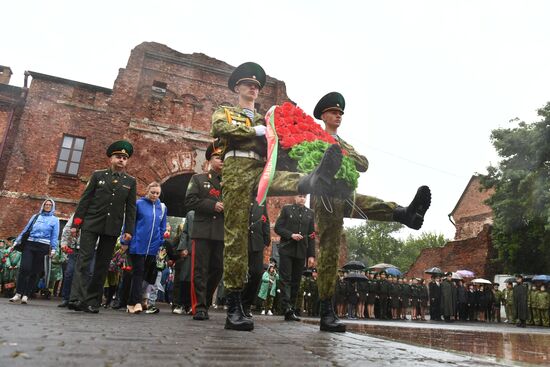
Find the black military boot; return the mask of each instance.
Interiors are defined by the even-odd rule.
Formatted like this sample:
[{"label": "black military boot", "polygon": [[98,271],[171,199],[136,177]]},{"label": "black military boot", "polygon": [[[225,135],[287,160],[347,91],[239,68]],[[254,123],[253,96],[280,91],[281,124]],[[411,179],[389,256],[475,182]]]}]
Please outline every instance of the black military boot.
[{"label": "black military boot", "polygon": [[430,206],[431,202],[431,192],[428,186],[419,187],[415,196],[408,207],[398,207],[393,210],[393,219],[413,229],[419,230],[423,223],[424,215]]},{"label": "black military boot", "polygon": [[293,309],[290,309],[286,311],[284,317],[285,321],[301,321],[299,317],[296,315]]},{"label": "black military boot", "polygon": [[340,168],[343,158],[341,149],[338,144],[332,144],[325,152],[318,166],[308,175],[300,179],[298,186],[299,193],[304,194],[308,194],[329,195],[334,189],[334,184],[335,180],[334,177]]},{"label": "black military boot", "polygon": [[228,329],[242,331],[251,331],[255,328],[252,319],[246,318],[243,311],[241,301],[241,291],[232,291],[227,294],[226,300],[227,302],[227,315],[225,325],[225,329]]},{"label": "black military boot", "polygon": [[251,305],[247,305],[243,304],[242,307],[244,316],[249,319],[252,319],[253,317],[251,313]]},{"label": "black military boot", "polygon": [[346,326],[339,320],[334,311],[331,298],[326,300],[321,300],[320,323],[320,331],[339,332],[346,332]]}]

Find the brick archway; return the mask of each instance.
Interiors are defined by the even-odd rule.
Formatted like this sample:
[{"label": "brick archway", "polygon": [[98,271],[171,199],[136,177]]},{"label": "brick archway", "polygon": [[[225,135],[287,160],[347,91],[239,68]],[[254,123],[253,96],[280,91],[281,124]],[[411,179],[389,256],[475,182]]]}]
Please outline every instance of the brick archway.
[{"label": "brick archway", "polygon": [[184,217],[188,210],[185,208],[185,197],[188,184],[191,178],[194,173],[187,173],[174,176],[168,179],[163,183],[161,185],[162,192],[161,193],[160,200],[167,206],[167,213],[169,216]]}]

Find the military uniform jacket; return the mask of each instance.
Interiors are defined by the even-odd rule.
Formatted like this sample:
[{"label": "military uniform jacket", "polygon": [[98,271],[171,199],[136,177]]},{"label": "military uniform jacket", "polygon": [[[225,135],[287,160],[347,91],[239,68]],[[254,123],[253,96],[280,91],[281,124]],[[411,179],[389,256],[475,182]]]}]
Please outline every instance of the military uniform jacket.
[{"label": "military uniform jacket", "polygon": [[188,209],[195,211],[191,238],[196,239],[208,239],[212,240],[223,241],[224,237],[224,217],[223,212],[219,213],[214,210],[215,206],[218,201],[222,201],[221,186],[221,176],[212,170],[207,173],[197,174],[192,177],[189,183],[186,194],[185,205]]},{"label": "military uniform jacket", "polygon": [[[279,255],[288,256],[298,258],[315,257],[315,243],[314,220],[314,212],[310,209],[304,206],[294,204],[290,205],[285,205],[282,209],[279,217],[276,222],[274,230],[281,238],[279,249]],[[299,241],[295,241],[290,236],[295,233],[300,234],[304,237]]]},{"label": "military uniform jacket", "polygon": [[342,149],[346,151],[348,157],[349,157],[354,161],[356,168],[359,172],[367,172],[369,165],[369,163],[366,157],[356,152],[352,145],[348,143],[338,136],[335,136],[336,139],[340,145]]},{"label": "military uniform jacket", "polygon": [[270,232],[270,222],[268,216],[266,205],[260,206],[254,201],[253,205],[251,203],[249,232],[249,251],[255,252],[264,250],[264,247],[269,246],[271,241]]},{"label": "military uniform jacket", "polygon": [[265,136],[257,137],[253,126],[266,125],[264,117],[260,114],[255,112],[252,121],[246,114],[242,108],[238,106],[233,107],[227,106],[221,106],[212,114],[212,137],[221,139],[224,152],[232,150],[253,151],[263,157],[267,156],[267,142]]},{"label": "military uniform jacket", "polygon": [[110,169],[94,171],[81,197],[74,215],[73,227],[80,227],[75,222],[77,218],[82,219],[81,229],[92,232],[112,236],[120,236],[124,224],[124,232],[133,235],[135,226],[136,212],[136,182],[135,178],[123,172],[117,175]]}]

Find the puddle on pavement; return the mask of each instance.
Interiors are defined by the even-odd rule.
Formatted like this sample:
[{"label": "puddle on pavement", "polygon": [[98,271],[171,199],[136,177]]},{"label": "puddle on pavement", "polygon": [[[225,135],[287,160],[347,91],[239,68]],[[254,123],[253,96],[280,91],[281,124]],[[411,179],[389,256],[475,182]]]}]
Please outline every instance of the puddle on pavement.
[{"label": "puddle on pavement", "polygon": [[356,324],[346,324],[348,331],[372,335],[421,346],[475,354],[477,355],[494,357],[498,360],[503,360],[546,365],[550,364],[550,334],[534,333],[517,333],[457,330],[421,328],[391,327],[380,325]]}]

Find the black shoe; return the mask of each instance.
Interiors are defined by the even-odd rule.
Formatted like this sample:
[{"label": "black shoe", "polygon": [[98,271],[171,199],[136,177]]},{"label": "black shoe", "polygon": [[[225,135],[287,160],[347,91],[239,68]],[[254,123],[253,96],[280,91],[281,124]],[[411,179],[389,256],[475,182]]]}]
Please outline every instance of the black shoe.
[{"label": "black shoe", "polygon": [[193,315],[193,319],[195,320],[199,320],[201,321],[206,320],[208,319],[207,315],[205,311],[198,311]]},{"label": "black shoe", "polygon": [[299,317],[297,316],[296,315],[293,310],[287,310],[289,311],[285,312],[285,316],[284,317],[285,321],[301,321]]},{"label": "black shoe", "polygon": [[336,315],[333,309],[331,298],[327,300],[321,300],[320,331],[339,332],[346,332],[346,325],[341,322]]},{"label": "black shoe", "polygon": [[393,219],[413,229],[419,230],[423,224],[424,216],[431,203],[431,192],[428,186],[421,186],[417,191],[417,193],[408,207],[398,207],[393,210]]},{"label": "black shoe", "polygon": [[251,313],[251,305],[244,305],[242,306],[243,310],[243,313],[246,318],[250,319],[254,318],[253,317]]},{"label": "black shoe", "polygon": [[308,175],[300,179],[298,186],[299,193],[304,194],[310,194],[327,195],[331,196],[335,189],[335,181],[334,177],[340,168],[342,163],[343,156],[340,146],[337,144],[332,144],[325,152],[318,166]]},{"label": "black shoe", "polygon": [[56,306],[62,308],[68,307],[69,303],[69,301],[68,300],[64,300],[59,304]]},{"label": "black shoe", "polygon": [[67,306],[69,310],[79,311],[83,311],[84,310],[84,306],[82,302],[77,300],[75,301],[69,301],[68,306]]},{"label": "black shoe", "polygon": [[96,314],[99,313],[99,307],[93,306],[88,306],[84,308],[84,312],[88,313],[92,313]]},{"label": "black shoe", "polygon": [[241,301],[241,291],[232,291],[227,294],[226,299],[227,307],[227,315],[225,325],[225,329],[235,330],[242,331],[252,331],[254,328],[254,324],[252,320],[245,317],[243,311]]}]

